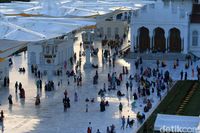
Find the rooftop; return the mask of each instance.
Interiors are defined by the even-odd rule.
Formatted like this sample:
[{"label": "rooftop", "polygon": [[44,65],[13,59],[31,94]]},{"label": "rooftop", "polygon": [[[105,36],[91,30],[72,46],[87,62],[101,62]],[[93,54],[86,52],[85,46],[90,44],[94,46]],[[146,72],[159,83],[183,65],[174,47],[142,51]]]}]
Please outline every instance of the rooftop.
[{"label": "rooftop", "polygon": [[130,0],[122,1],[118,0],[98,1],[79,1],[81,0],[76,1],[72,0],[70,1],[48,0],[40,0],[42,1],[22,2],[0,3],[0,22],[1,20],[0,27],[0,39],[16,40],[21,41],[35,41],[44,40],[56,37],[70,32],[79,28],[96,24],[95,16],[103,15],[109,13],[111,13],[116,10],[132,10],[137,9],[148,3],[153,3],[148,1],[140,1],[138,0],[134,1]]}]

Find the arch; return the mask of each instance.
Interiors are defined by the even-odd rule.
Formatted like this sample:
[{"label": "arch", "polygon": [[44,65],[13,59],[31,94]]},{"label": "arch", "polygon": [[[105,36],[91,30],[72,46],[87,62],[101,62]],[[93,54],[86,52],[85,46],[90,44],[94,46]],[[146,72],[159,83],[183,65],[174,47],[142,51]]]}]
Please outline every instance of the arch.
[{"label": "arch", "polygon": [[162,52],[166,50],[166,42],[165,33],[164,29],[163,29],[159,27],[157,28],[155,28],[154,31],[154,50],[159,51],[157,52]]},{"label": "arch", "polygon": [[117,13],[116,18],[117,20],[121,20],[123,15],[122,13],[118,14]]},{"label": "arch", "polygon": [[196,30],[192,32],[192,46],[198,46],[198,30],[197,32]]},{"label": "arch", "polygon": [[141,27],[140,29],[139,27],[139,39],[138,44],[139,42],[139,50],[140,52],[144,52],[149,49],[150,51],[150,40],[149,33],[149,29],[145,27]]},{"label": "arch", "polygon": [[169,33],[170,31],[169,44],[169,51],[172,52],[181,52],[181,41],[180,30],[176,28],[174,28],[170,29]]}]

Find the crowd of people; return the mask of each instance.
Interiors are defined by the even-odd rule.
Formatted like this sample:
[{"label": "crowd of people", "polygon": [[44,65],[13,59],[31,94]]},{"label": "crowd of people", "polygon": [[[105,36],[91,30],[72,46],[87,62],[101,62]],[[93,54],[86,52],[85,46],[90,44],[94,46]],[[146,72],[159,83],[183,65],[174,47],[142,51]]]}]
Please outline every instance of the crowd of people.
[{"label": "crowd of people", "polygon": [[[154,62],[156,66],[147,66],[143,65],[144,61],[141,57],[137,58],[134,63],[136,71],[133,73],[130,72],[127,66],[122,66],[120,71],[116,71],[116,60],[118,57],[118,49],[114,48],[113,50],[107,49],[102,49],[102,61],[103,67],[108,65],[110,70],[107,74],[107,81],[103,82],[99,82],[101,77],[98,69],[93,66],[95,70],[91,84],[97,85],[102,84],[103,87],[99,89],[97,94],[100,98],[99,107],[99,112],[106,112],[107,108],[109,108],[110,104],[109,97],[111,93],[112,97],[114,95],[119,98],[119,104],[118,108],[121,122],[121,130],[125,130],[125,128],[132,128],[135,122],[143,123],[146,118],[147,113],[152,109],[155,98],[152,96],[157,95],[158,99],[162,100],[162,93],[170,88],[173,80],[168,70],[164,71],[164,69],[168,64],[163,61],[158,60]],[[70,64],[74,66],[73,69],[69,68],[65,71],[62,69],[55,71],[55,75],[61,79],[63,75],[67,77],[67,81],[62,80],[58,80],[58,87],[64,84],[61,82],[67,82],[67,86],[71,84],[78,88],[78,87],[83,85],[82,81],[81,62],[83,55],[81,50],[77,59],[76,52],[70,60]],[[130,115],[126,118],[123,114],[125,104],[121,101],[120,101],[122,97],[126,97],[128,101],[131,100],[132,111],[140,105],[144,110],[137,111],[136,119],[131,119]],[[43,73],[38,69],[37,65],[31,65],[31,72],[34,76],[36,80],[36,88],[42,90],[43,86]],[[64,112],[68,112],[66,111],[75,103],[71,103],[69,92],[68,92],[67,87],[64,92],[64,96],[61,104],[63,104]],[[16,81],[15,86],[15,92],[19,94],[20,98],[25,99],[25,91],[23,87],[21,82]],[[44,91],[51,91],[55,90],[56,86],[56,82],[52,80],[48,80],[48,81],[44,83]],[[84,112],[90,112],[89,108],[91,103],[95,103],[96,99],[94,97],[90,98],[86,98]],[[114,124],[106,128],[107,133],[116,133],[116,128]],[[180,74],[181,80],[187,80],[188,76],[187,72],[182,70]],[[39,92],[35,98],[35,105],[37,106],[41,104],[40,96]],[[78,95],[79,91],[78,90],[74,92],[74,102],[80,102]],[[179,67],[179,61],[178,59],[173,63],[173,68],[176,69]],[[5,76],[4,81],[4,86],[9,86],[9,78]],[[12,105],[13,103],[12,97],[11,93],[8,97],[9,104]],[[92,133],[91,121],[87,129],[87,133]],[[197,65],[197,78],[200,79],[200,69]],[[191,59],[187,62],[187,69],[192,66]],[[94,48],[93,55],[98,55],[97,49]],[[97,129],[96,133],[101,133],[100,129]],[[4,119],[4,115],[1,115],[0,120]],[[125,85],[125,90],[121,89],[123,85]],[[192,75],[194,75],[194,69],[192,69]],[[72,81],[72,83],[69,82]]]}]

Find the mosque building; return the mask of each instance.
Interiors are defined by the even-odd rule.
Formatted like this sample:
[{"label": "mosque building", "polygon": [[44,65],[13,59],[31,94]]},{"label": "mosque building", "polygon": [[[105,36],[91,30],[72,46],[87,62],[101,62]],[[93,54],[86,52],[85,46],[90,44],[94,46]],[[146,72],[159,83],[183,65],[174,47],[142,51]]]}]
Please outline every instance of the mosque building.
[{"label": "mosque building", "polygon": [[185,54],[190,53],[197,54],[200,49],[200,43],[199,45],[200,39],[199,37],[200,33],[200,4],[198,4],[198,1],[192,1],[182,0],[182,2],[178,1],[163,1],[159,0],[155,3],[150,4],[144,6],[140,9],[133,11],[131,22],[131,51],[135,50],[141,52],[162,52],[181,53]]}]

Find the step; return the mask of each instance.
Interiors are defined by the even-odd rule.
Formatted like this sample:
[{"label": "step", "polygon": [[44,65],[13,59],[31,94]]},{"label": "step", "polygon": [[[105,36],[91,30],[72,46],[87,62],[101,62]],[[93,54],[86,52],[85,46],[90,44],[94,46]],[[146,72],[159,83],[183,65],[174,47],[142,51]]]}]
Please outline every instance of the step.
[{"label": "step", "polygon": [[131,52],[125,57],[135,59],[139,56],[146,60],[159,60],[157,59],[162,60],[176,60],[178,58],[180,60],[185,60],[185,56],[187,55],[180,53],[135,53]]}]

